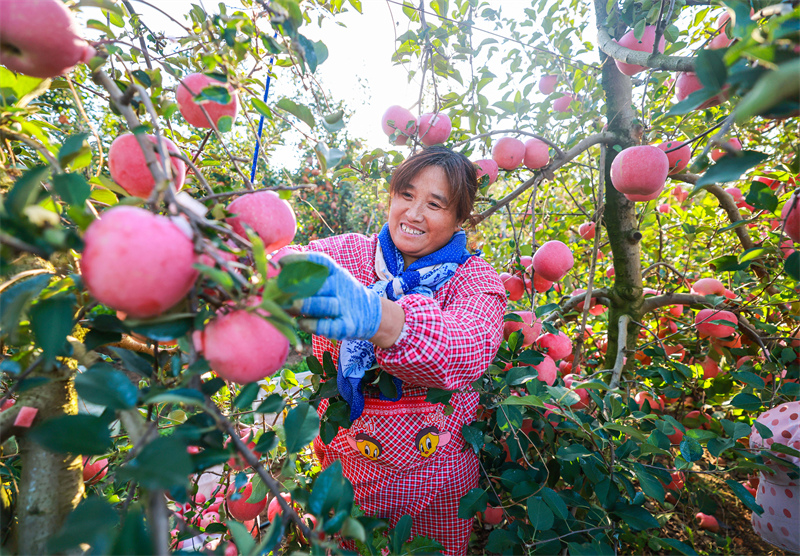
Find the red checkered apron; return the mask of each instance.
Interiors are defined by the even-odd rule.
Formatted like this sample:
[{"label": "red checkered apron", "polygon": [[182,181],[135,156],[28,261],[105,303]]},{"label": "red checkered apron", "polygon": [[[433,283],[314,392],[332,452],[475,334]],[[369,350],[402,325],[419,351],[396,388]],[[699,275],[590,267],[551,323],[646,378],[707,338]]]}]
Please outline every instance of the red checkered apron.
[{"label": "red checkered apron", "polygon": [[[413,518],[412,535],[422,535],[436,540],[444,546],[446,555],[465,555],[472,521],[457,518],[458,501],[464,493],[478,485],[478,459],[471,450],[465,450],[460,426],[472,421],[479,397],[469,386],[490,364],[502,339],[502,320],[506,304],[505,291],[495,271],[482,259],[473,256],[432,298],[413,294],[402,297],[398,302],[406,313],[406,331],[403,338],[390,348],[374,350],[381,369],[403,380],[403,396],[397,403],[366,396],[364,413],[348,430],[341,430],[328,447],[317,437],[314,448],[323,468],[341,459],[345,476],[352,482],[356,501],[366,513],[387,519],[392,527],[405,514]],[[327,253],[365,285],[375,283],[374,261],[377,237],[347,234],[313,242],[305,249]],[[425,402],[428,387],[458,391],[451,398],[452,414],[444,415],[444,405]],[[334,361],[338,360],[338,348],[325,338],[315,336],[313,340],[314,355],[321,360],[325,351],[330,351]],[[318,408],[321,416],[328,407],[325,399]]]}]

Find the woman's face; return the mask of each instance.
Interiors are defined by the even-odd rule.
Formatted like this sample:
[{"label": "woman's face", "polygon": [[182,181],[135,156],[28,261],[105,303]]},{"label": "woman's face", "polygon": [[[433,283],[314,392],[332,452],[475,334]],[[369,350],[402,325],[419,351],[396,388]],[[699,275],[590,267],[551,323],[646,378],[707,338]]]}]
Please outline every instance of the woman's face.
[{"label": "woman's face", "polygon": [[447,178],[443,169],[437,166],[426,166],[410,182],[409,187],[393,196],[389,212],[389,231],[395,245],[403,255],[406,268],[416,260],[436,251],[447,244],[455,232],[460,229],[454,209],[455,204],[451,198]]}]

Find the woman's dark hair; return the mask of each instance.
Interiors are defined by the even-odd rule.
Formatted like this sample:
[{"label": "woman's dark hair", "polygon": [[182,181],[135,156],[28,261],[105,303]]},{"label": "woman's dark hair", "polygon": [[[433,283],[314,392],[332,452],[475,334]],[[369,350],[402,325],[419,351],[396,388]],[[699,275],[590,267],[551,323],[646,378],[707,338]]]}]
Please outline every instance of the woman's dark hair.
[{"label": "woman's dark hair", "polygon": [[440,146],[431,146],[409,157],[396,168],[391,178],[390,187],[390,192],[392,196],[402,193],[410,184],[420,171],[429,166],[438,166],[444,171],[448,181],[450,201],[459,223],[466,221],[470,218],[478,188],[477,173],[473,163],[464,155]]}]

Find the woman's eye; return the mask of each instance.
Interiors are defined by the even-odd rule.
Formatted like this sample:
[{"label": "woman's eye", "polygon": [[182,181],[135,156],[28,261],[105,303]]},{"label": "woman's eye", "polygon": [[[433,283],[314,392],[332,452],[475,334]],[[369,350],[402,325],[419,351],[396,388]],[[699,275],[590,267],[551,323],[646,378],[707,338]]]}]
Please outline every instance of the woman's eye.
[{"label": "woman's eye", "polygon": [[436,203],[429,203],[429,206],[434,209],[439,209],[442,207]]}]

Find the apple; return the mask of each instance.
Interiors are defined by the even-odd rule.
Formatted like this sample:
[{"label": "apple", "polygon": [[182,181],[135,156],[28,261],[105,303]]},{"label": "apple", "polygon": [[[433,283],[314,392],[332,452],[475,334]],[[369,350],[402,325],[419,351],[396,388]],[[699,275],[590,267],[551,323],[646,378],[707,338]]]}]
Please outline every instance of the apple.
[{"label": "apple", "polygon": [[409,137],[414,134],[417,128],[417,120],[409,110],[397,105],[393,105],[388,108],[382,117],[381,124],[383,132],[388,136],[391,136],[397,132],[400,132],[394,143],[396,145],[405,145]]},{"label": "apple", "polygon": [[671,478],[671,482],[666,484],[662,483],[665,489],[669,491],[678,491],[683,489],[685,485],[685,478],[682,472],[674,472],[670,474]]},{"label": "apple", "polygon": [[536,365],[529,365],[538,371],[538,380],[546,383],[547,385],[552,386],[555,382],[558,375],[558,368],[551,356],[545,355],[543,361]]},{"label": "apple", "polygon": [[696,514],[695,518],[698,522],[699,529],[704,530],[708,530],[712,532],[717,533],[721,530],[718,521],[714,516],[705,514],[701,512]]},{"label": "apple", "polygon": [[570,94],[565,94],[554,101],[552,105],[553,110],[560,113],[571,113],[572,111],[570,105],[573,101],[577,101],[577,96]]},{"label": "apple", "polygon": [[[742,147],[741,142],[736,138],[730,138],[725,144],[735,151],[741,151]],[[727,154],[727,151],[723,149],[715,149],[711,151],[710,157],[711,157],[713,161],[717,161]]]},{"label": "apple", "polygon": [[[177,87],[176,98],[179,109],[184,118],[190,125],[200,128],[210,128],[218,126],[219,120],[224,116],[229,116],[235,121],[239,108],[239,101],[238,96],[227,82],[221,81],[202,73],[194,73],[183,78]],[[212,87],[224,87],[231,91],[231,100],[224,104],[209,100],[196,100],[195,97],[201,93],[203,89]],[[203,107],[208,115],[203,112]]]},{"label": "apple", "polygon": [[712,278],[703,278],[695,282],[692,287],[692,293],[703,295],[723,295],[725,288],[723,284],[719,280]]},{"label": "apple", "polygon": [[502,507],[488,506],[483,513],[483,522],[490,525],[497,525],[501,523],[504,517],[504,513]]},{"label": "apple", "polygon": [[520,166],[526,154],[526,146],[518,139],[510,137],[503,137],[496,142],[492,151],[492,159],[497,163],[498,167],[507,170],[513,170]]},{"label": "apple", "polygon": [[668,175],[672,175],[680,173],[688,166],[691,156],[691,143],[683,143],[676,141],[670,141],[661,143],[656,147],[666,152],[669,164],[669,171]]},{"label": "apple", "polygon": [[[252,483],[248,482],[242,487],[237,490],[233,484],[228,488],[226,499],[228,511],[231,517],[242,522],[255,519],[264,509],[267,504],[266,494],[262,500],[253,503],[247,502],[251,495],[253,488]],[[236,491],[241,496],[236,500],[231,499]]]},{"label": "apple", "polygon": [[421,115],[419,119],[419,136],[422,143],[428,146],[443,143],[449,138],[452,127],[450,117],[443,113],[433,114],[435,113],[427,113]]},{"label": "apple", "polygon": [[703,372],[703,378],[707,380],[718,376],[720,369],[716,361],[710,357],[707,356],[701,363],[701,365]]},{"label": "apple", "polygon": [[524,286],[523,281],[520,277],[511,275],[507,273],[501,273],[500,277],[506,290],[509,292],[509,299],[512,301],[518,301],[524,296]]},{"label": "apple", "polygon": [[[704,88],[704,87],[695,73],[687,72],[682,72],[677,76],[675,89],[677,101],[681,101],[685,99],[692,93]],[[703,109],[715,106],[721,104],[728,98],[724,91],[722,91],[696,108]]]},{"label": "apple", "polygon": [[[243,458],[241,454],[237,451],[235,455],[228,459],[228,465],[234,470],[241,471],[247,467],[250,467]],[[258,457],[262,456],[259,452],[255,451],[256,444],[255,440],[249,440],[251,435],[250,430],[240,437],[240,438],[250,451],[252,451]],[[227,447],[231,443],[230,437],[223,446]],[[255,433],[254,429],[253,433]]]},{"label": "apple", "polygon": [[711,418],[705,413],[698,410],[693,410],[686,414],[683,420],[684,424],[695,425],[702,429],[706,430],[710,428]]},{"label": "apple", "polygon": [[684,434],[681,430],[674,426],[675,431],[672,435],[667,435],[672,445],[678,445],[683,438]]},{"label": "apple", "polygon": [[532,265],[528,267],[528,274],[533,274],[533,278],[532,283],[534,289],[539,293],[543,293],[548,291],[552,286],[554,282],[547,280],[537,273],[533,272],[533,268]]},{"label": "apple", "polygon": [[[273,497],[270,501],[267,510],[267,518],[269,522],[273,522],[276,517],[282,515],[283,510],[281,506],[277,497]],[[292,499],[290,493],[281,493],[280,496],[289,506],[292,506]]]},{"label": "apple", "polygon": [[689,193],[680,186],[675,186],[672,192],[673,196],[677,199],[679,203],[683,203],[688,197]]},{"label": "apple", "polygon": [[[308,513],[304,513],[301,517],[301,519],[309,528],[309,530],[313,532],[317,527],[317,521],[314,515]],[[298,539],[301,544],[308,544],[307,540],[298,527]],[[326,534],[322,531],[318,531],[316,534],[318,540],[324,540]]]},{"label": "apple", "polygon": [[611,277],[615,276],[615,269],[613,265],[611,265],[606,269],[606,273],[605,273],[607,278],[611,278]]},{"label": "apple", "polygon": [[659,398],[658,402],[656,402],[652,395],[644,391],[640,391],[634,396],[634,400],[640,407],[642,411],[645,411],[644,406],[644,402],[646,401],[650,404],[651,411],[656,412],[664,411],[665,407],[665,402],[663,399]]},{"label": "apple", "polygon": [[79,25],[66,5],[59,0],[1,0],[0,5],[0,62],[12,71],[39,78],[53,78],[67,73],[79,62],[88,62],[96,53],[94,48],[81,38]]},{"label": "apple", "polygon": [[664,187],[669,170],[669,159],[662,149],[649,145],[629,147],[625,149],[616,156],[612,163],[610,173],[612,183],[615,189],[621,193],[628,195],[635,195],[648,196],[661,191]]},{"label": "apple", "polygon": [[529,138],[524,144],[525,151],[523,161],[524,165],[529,169],[533,170],[541,168],[547,165],[550,159],[549,152],[549,145],[541,140],[534,138]]},{"label": "apple", "polygon": [[583,388],[573,388],[573,383],[582,381],[585,378],[577,374],[566,374],[563,378],[566,387],[576,393],[580,397],[579,401],[573,403],[570,407],[576,410],[586,409],[589,407],[591,398],[587,390]]},{"label": "apple", "polygon": [[658,204],[657,211],[663,213],[663,214],[667,214],[669,213],[671,209],[670,205],[664,203],[659,205]]},{"label": "apple", "polygon": [[580,225],[578,230],[579,234],[583,239],[590,240],[594,238],[596,233],[596,222],[587,222]]},{"label": "apple", "polygon": [[569,247],[562,242],[557,240],[547,242],[537,249],[533,257],[532,266],[536,274],[540,274],[545,279],[554,282],[561,280],[572,268],[574,264],[574,260],[572,252]]},{"label": "apple", "polygon": [[[112,143],[108,152],[108,165],[111,178],[131,195],[147,199],[155,186],[155,181],[146,163],[144,154],[135,135],[130,132],[117,137]],[[173,190],[178,191],[184,186],[186,167],[184,161],[170,156]],[[162,135],[161,142],[167,151],[179,154],[179,148],[170,140]],[[145,135],[148,141],[156,145],[156,137],[151,135]],[[161,164],[161,158],[156,147],[156,157]]]},{"label": "apple", "polygon": [[288,202],[273,191],[261,191],[244,195],[236,199],[229,205],[227,210],[235,215],[227,220],[235,232],[243,237],[247,237],[243,224],[250,226],[264,242],[265,251],[269,253],[280,249],[291,243],[294,238],[297,226],[295,214]]},{"label": "apple", "polygon": [[646,202],[657,199],[660,195],[663,190],[663,188],[657,190],[650,194],[643,195],[635,194],[623,194],[629,201],[636,202]]},{"label": "apple", "polygon": [[538,85],[540,92],[546,95],[550,95],[555,91],[555,87],[558,81],[558,75],[545,75],[541,77]]},{"label": "apple", "polygon": [[85,248],[82,255],[81,267],[84,284],[91,295],[100,302],[135,318],[147,318],[159,315],[180,301],[191,289],[198,275],[193,266],[195,259],[193,243],[171,220],[138,207],[119,206],[107,211],[89,226],[84,236]]},{"label": "apple", "polygon": [[202,353],[216,374],[225,380],[245,384],[260,380],[273,374],[280,369],[288,356],[289,340],[263,317],[253,312],[239,309],[214,318],[202,331],[195,331],[193,336],[195,347],[198,352]]},{"label": "apple", "polygon": [[499,172],[498,163],[491,159],[482,159],[472,163],[477,166],[477,178],[480,179],[483,175],[488,175],[490,184],[496,182]]},{"label": "apple", "polygon": [[507,341],[511,333],[518,330],[522,332],[523,338],[523,346],[527,347],[533,344],[537,339],[541,331],[542,325],[541,321],[530,311],[516,311],[511,313],[519,316],[523,322],[507,321],[503,323],[503,335]]},{"label": "apple", "polygon": [[794,193],[786,202],[783,207],[781,213],[781,218],[783,222],[783,228],[786,235],[792,239],[796,243],[800,243],[800,194]]},{"label": "apple", "polygon": [[108,466],[108,459],[106,458],[98,459],[91,463],[91,457],[83,456],[83,478],[84,482],[88,482],[90,484],[94,484],[98,482],[106,475]]},{"label": "apple", "polygon": [[729,46],[735,39],[727,36],[726,29],[730,20],[730,15],[726,12],[721,15],[718,19],[716,25],[718,32],[718,34],[712,38],[706,48],[711,50],[725,48]]},{"label": "apple", "polygon": [[[641,40],[636,38],[633,30],[628,31],[623,37],[616,41],[619,45],[635,51],[653,53],[655,42],[656,26],[649,25],[645,27]],[[648,68],[634,64],[629,64],[615,59],[616,66],[622,74],[629,76],[634,75]],[[660,38],[658,46],[658,52],[663,54],[665,46],[665,39],[663,35]]]},{"label": "apple", "polygon": [[[701,309],[695,317],[695,323],[698,333],[702,336],[709,336],[715,338],[725,338],[733,334],[738,326],[738,321],[735,315],[729,311],[709,309]],[[723,324],[715,324],[711,321],[726,321],[732,324],[730,326]]]}]

